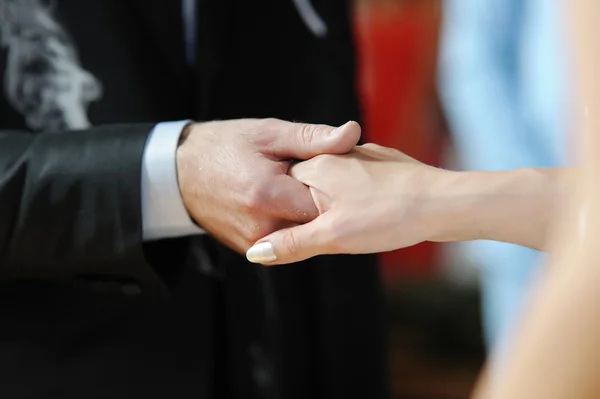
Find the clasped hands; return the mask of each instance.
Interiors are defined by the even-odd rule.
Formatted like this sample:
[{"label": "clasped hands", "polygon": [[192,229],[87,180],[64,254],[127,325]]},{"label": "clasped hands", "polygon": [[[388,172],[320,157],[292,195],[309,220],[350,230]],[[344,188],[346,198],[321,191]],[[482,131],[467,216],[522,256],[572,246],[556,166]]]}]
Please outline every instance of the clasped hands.
[{"label": "clasped hands", "polygon": [[395,150],[371,144],[357,146],[362,131],[356,122],[349,122],[340,127],[295,123],[272,119],[243,119],[237,120],[210,122],[191,125],[182,136],[177,155],[178,180],[184,203],[190,215],[201,227],[220,241],[241,253],[246,253],[249,261],[270,265],[296,262],[321,254],[354,254],[380,252],[408,246],[436,237],[435,209],[428,209],[427,191],[443,171],[423,164]]}]

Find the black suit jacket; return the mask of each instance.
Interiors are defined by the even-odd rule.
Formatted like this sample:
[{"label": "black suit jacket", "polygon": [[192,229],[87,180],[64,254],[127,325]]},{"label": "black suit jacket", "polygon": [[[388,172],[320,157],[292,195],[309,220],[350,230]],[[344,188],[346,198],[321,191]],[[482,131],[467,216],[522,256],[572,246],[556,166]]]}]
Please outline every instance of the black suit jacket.
[{"label": "black suit jacket", "polygon": [[[319,39],[305,27],[292,0],[198,0],[197,63],[191,68],[185,61],[179,0],[61,0],[53,2],[37,1],[0,2],[1,41],[0,162],[0,395],[5,399],[61,397],[113,398],[311,398],[388,397],[388,387],[379,275],[372,257],[322,257],[295,265],[267,269],[253,264],[207,237],[142,243],[140,197],[141,158],[147,135],[156,121],[185,119],[208,120],[247,117],[270,117],[331,124],[360,119],[354,83],[355,69],[348,4],[343,0],[312,0],[328,27],[328,36]],[[196,253],[199,246],[209,255],[211,268]]]}]

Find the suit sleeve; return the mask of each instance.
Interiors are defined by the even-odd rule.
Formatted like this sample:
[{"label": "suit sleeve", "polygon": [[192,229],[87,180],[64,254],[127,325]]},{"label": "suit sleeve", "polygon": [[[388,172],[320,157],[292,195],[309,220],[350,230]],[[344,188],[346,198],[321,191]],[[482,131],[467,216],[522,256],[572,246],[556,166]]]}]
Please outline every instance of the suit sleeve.
[{"label": "suit sleeve", "polygon": [[143,152],[147,138],[154,125],[106,125],[85,130],[33,135],[25,132],[0,131],[0,278],[15,276],[56,278],[63,275],[84,274],[137,274],[132,268],[146,268],[142,243],[142,225],[140,183]]}]

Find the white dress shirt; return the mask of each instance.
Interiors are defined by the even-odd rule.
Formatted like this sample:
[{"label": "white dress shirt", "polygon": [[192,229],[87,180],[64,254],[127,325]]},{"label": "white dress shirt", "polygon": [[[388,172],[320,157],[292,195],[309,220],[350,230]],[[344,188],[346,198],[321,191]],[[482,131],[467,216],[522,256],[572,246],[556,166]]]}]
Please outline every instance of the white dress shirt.
[{"label": "white dress shirt", "polygon": [[183,129],[191,121],[159,122],[150,134],[143,154],[141,187],[142,207],[143,238],[145,241],[186,236],[204,233],[201,229],[193,222],[186,209],[179,189],[176,162],[176,152],[179,139]]}]

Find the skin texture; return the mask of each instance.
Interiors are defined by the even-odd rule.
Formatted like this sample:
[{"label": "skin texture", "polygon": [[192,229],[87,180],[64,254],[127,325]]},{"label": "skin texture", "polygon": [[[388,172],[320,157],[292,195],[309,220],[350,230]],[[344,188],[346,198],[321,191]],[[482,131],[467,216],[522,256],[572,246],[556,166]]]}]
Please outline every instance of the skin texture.
[{"label": "skin texture", "polygon": [[178,181],[184,202],[191,217],[206,231],[222,242],[243,254],[258,239],[280,228],[308,222],[316,217],[318,213],[308,188],[287,174],[293,159],[304,160],[325,153],[341,154],[349,152],[357,143],[360,137],[360,127],[353,121],[337,129],[331,126],[294,123],[273,119],[245,119],[204,123],[191,125],[183,135],[177,154]]},{"label": "skin texture", "polygon": [[410,246],[423,241],[459,241],[485,239],[509,242],[540,249],[545,248],[547,233],[557,204],[568,186],[568,178],[574,171],[566,169],[523,169],[499,172],[453,172],[428,166],[396,150],[369,144],[354,149],[351,153],[344,155],[323,155],[295,165],[289,170],[292,176],[308,186],[319,211],[319,217],[310,223],[281,230],[261,239],[259,243],[271,243],[276,261],[263,262],[271,265],[295,262],[317,255],[343,253],[353,254],[382,252]]},{"label": "skin texture", "polygon": [[442,210],[440,219],[444,226],[444,237],[434,237],[433,241],[462,241],[482,239],[512,243],[540,250],[546,250],[548,246],[548,238],[555,215],[567,195],[570,185],[570,179],[576,172],[571,168],[524,168],[506,171],[481,172],[477,171],[455,173],[447,179],[439,190],[446,195],[444,201],[438,204]]}]

